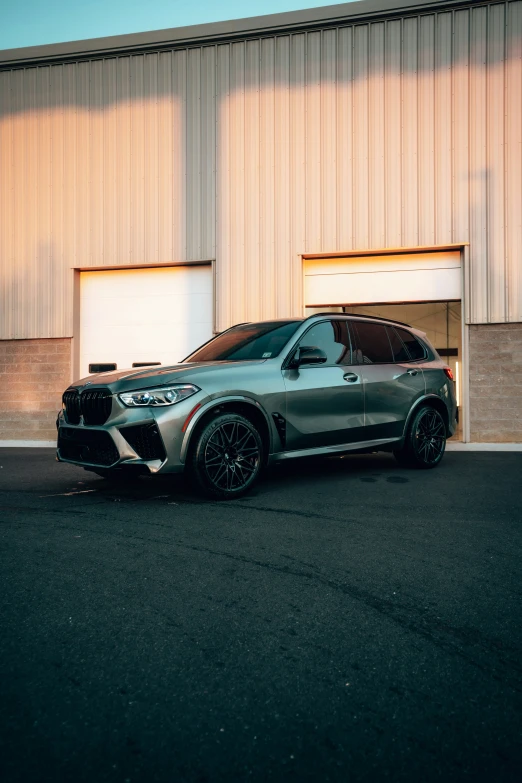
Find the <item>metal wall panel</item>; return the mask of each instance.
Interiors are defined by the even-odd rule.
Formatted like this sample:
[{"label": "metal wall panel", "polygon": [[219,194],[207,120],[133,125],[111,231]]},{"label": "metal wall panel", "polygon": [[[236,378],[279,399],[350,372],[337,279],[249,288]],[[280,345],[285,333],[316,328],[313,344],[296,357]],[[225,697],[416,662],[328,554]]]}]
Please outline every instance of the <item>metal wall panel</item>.
[{"label": "metal wall panel", "polygon": [[[368,119],[369,141],[369,164],[368,169],[369,191],[369,232],[373,246],[382,247],[386,246],[386,209],[388,185],[386,178],[386,169],[385,158],[386,144],[385,113],[386,105],[385,98],[386,94],[384,77],[385,73],[385,24],[373,24],[370,28],[369,57],[369,112]],[[389,182],[389,189],[393,189],[393,182]]]},{"label": "metal wall panel", "polygon": [[469,195],[470,245],[470,302],[465,310],[469,310],[469,319],[472,323],[487,322],[489,318],[488,295],[488,226],[487,197],[488,181],[490,174],[487,157],[487,35],[488,7],[479,7],[470,12],[470,122],[469,127],[470,147]]},{"label": "metal wall panel", "polygon": [[260,284],[261,263],[260,258],[260,190],[259,186],[260,144],[260,40],[246,41],[245,61],[244,108],[245,156],[244,160],[245,172],[244,196],[245,200],[245,227],[244,242],[249,251],[244,253],[243,263],[245,272],[246,285],[244,307],[251,320],[261,319]]},{"label": "metal wall panel", "polygon": [[506,146],[505,150],[506,172],[506,219],[507,320],[522,321],[522,264],[521,259],[522,237],[522,210],[521,201],[522,179],[522,34],[522,2],[508,4],[507,18],[506,88],[505,93],[509,109],[506,119]]},{"label": "metal wall panel", "polygon": [[402,245],[402,207],[403,193],[402,170],[402,124],[401,67],[401,48],[402,26],[401,21],[394,21],[386,24],[385,47],[385,192],[386,196],[385,213],[385,226],[386,246],[397,247]]},{"label": "metal wall panel", "polygon": [[306,34],[293,35],[290,40],[290,125],[289,129],[290,139],[290,222],[291,237],[290,258],[290,312],[299,312],[302,305],[302,264],[300,254],[306,243],[306,213],[302,207],[306,184],[306,92],[305,88],[306,74]]},{"label": "metal wall panel", "polygon": [[[522,204],[520,137],[520,79],[521,4],[520,0],[442,12],[290,36],[290,97],[289,102],[290,150],[286,159],[286,137],[281,135],[287,79],[278,61],[278,46],[286,47],[286,36],[260,41],[260,137],[248,138],[259,159],[259,181],[255,182],[252,166],[243,180],[240,168],[232,165],[217,171],[217,196],[222,214],[232,220],[243,219],[232,207],[236,190],[247,199],[260,188],[259,220],[252,212],[242,213],[249,227],[245,229],[244,269],[252,257],[259,258],[259,307],[242,298],[242,276],[237,274],[237,247],[223,248],[217,255],[218,270],[225,285],[226,314],[221,306],[218,329],[245,318],[271,317],[302,312],[300,254],[373,248],[431,246],[470,241],[471,298],[467,305],[468,320],[477,324],[522,319],[522,276],[519,256]],[[232,127],[235,112],[245,110],[233,96],[234,68],[248,68],[247,62],[231,61],[229,103],[219,116]],[[290,220],[290,258],[286,254],[285,229]],[[506,167],[507,143],[512,151],[514,167]],[[291,267],[291,293],[287,294],[288,279],[280,272]],[[259,232],[260,251],[247,239]],[[218,124],[218,137],[235,138]],[[242,100],[248,102],[248,85],[242,88]]]},{"label": "metal wall panel", "polygon": [[215,159],[216,141],[215,48],[193,49],[0,72],[0,262],[2,271],[0,313],[0,339],[72,336],[73,267],[149,264],[214,258],[215,252]]},{"label": "metal wall panel", "polygon": [[0,72],[0,267],[2,275],[0,338],[72,335],[72,267],[155,263],[216,258],[216,315],[218,329],[239,321],[301,313],[302,306],[302,254],[469,242],[470,292],[465,314],[472,324],[522,320],[522,277],[520,251],[522,240],[522,0],[513,0],[396,19],[200,47]]},{"label": "metal wall panel", "polygon": [[274,210],[277,217],[274,236],[275,312],[278,317],[284,317],[290,305],[291,273],[290,255],[291,251],[290,154],[291,141],[290,134],[290,38],[285,35],[276,39],[275,56],[275,82],[274,127],[274,158],[275,192]]},{"label": "metal wall panel", "polygon": [[418,225],[418,205],[419,201],[418,178],[418,114],[419,110],[418,89],[418,76],[419,44],[418,35],[419,19],[414,17],[403,21],[402,90],[402,184],[401,190],[402,196],[401,206],[402,218],[402,241],[404,245],[415,246],[419,244]]}]

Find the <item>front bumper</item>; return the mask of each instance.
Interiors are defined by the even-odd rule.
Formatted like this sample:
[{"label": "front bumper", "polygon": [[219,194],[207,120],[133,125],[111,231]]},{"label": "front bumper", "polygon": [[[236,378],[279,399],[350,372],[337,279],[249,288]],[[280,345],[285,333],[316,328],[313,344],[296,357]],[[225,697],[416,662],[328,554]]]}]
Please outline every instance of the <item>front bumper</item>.
[{"label": "front bumper", "polygon": [[178,473],[183,471],[184,465],[180,457],[183,438],[183,424],[196,403],[193,398],[205,395],[195,395],[177,404],[169,407],[135,409],[127,408],[114,396],[110,415],[104,426],[88,426],[82,423],[75,425],[68,422],[63,411],[59,413],[57,423],[58,431],[57,460],[90,469],[111,470],[117,468],[131,468],[154,474],[160,473]]},{"label": "front bumper", "polygon": [[124,428],[120,431],[109,431],[97,428],[65,425],[59,426],[58,435],[57,456],[59,461],[68,462],[86,467],[109,469],[124,465],[141,466],[145,472],[158,473],[167,462],[167,455],[157,424],[144,424]]}]

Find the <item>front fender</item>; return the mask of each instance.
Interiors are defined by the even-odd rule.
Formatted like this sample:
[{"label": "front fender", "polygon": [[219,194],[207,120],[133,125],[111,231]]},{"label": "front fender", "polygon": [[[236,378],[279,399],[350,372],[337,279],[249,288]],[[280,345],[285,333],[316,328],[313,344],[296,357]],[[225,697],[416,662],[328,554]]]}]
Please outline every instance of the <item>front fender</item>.
[{"label": "front fender", "polygon": [[225,396],[227,397],[214,398],[198,409],[196,413],[190,421],[185,432],[180,451],[180,462],[184,464],[188,453],[191,437],[195,430],[199,421],[211,410],[219,407],[224,404],[238,402],[242,404],[248,404],[263,414],[267,424],[270,440],[269,453],[272,452],[273,435],[271,423],[269,416],[259,402],[246,396],[237,395]]}]

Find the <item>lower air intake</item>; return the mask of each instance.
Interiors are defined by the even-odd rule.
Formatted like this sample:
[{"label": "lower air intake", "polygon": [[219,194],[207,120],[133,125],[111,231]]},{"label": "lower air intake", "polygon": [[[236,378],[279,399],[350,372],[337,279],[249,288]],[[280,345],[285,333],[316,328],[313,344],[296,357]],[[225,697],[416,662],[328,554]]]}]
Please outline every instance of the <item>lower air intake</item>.
[{"label": "lower air intake", "polygon": [[119,430],[125,439],[142,460],[159,460],[164,461],[166,457],[166,451],[160,434],[156,424],[149,424],[125,427]]},{"label": "lower air intake", "polygon": [[111,437],[107,432],[80,428],[60,427],[58,433],[58,452],[63,459],[75,462],[104,466],[111,466],[119,460],[119,453]]}]

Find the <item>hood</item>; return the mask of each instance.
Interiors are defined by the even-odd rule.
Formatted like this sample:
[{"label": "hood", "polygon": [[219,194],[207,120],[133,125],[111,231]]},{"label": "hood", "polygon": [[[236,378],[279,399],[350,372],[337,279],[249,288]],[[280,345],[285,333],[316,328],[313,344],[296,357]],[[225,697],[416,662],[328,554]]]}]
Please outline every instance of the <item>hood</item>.
[{"label": "hood", "polygon": [[163,386],[173,383],[193,382],[197,384],[196,378],[214,370],[218,368],[226,371],[227,368],[236,369],[242,366],[247,367],[264,364],[267,360],[245,361],[225,361],[220,361],[196,363],[184,363],[167,366],[156,366],[148,368],[134,368],[123,370],[105,372],[87,376],[71,384],[72,387],[80,388],[88,384],[94,388],[99,387],[108,387],[113,391],[119,392],[150,388],[157,386]]}]

